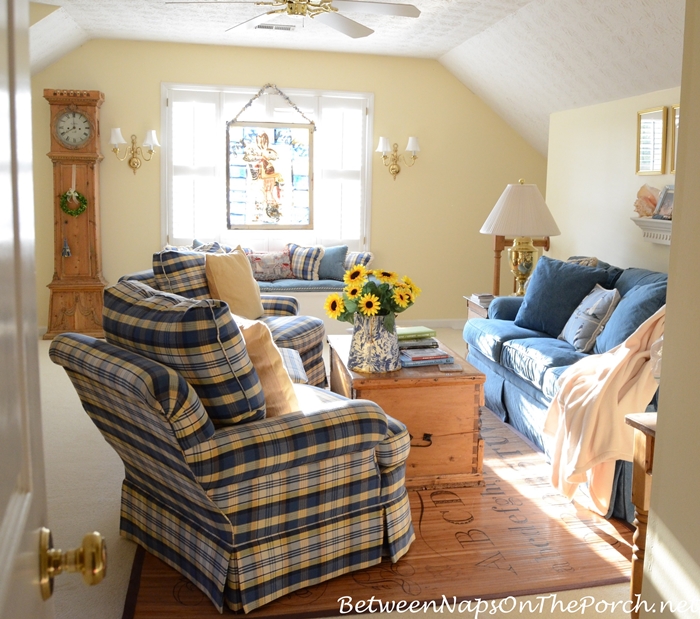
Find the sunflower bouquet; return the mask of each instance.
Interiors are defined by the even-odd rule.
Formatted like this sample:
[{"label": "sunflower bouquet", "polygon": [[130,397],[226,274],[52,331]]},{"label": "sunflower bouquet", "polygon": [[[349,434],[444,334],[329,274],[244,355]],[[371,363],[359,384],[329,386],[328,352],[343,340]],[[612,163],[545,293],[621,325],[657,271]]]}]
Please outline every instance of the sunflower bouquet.
[{"label": "sunflower bouquet", "polygon": [[332,293],[326,299],[324,309],[329,317],[354,324],[355,314],[359,313],[365,316],[383,316],[384,324],[388,331],[394,331],[396,314],[404,311],[414,303],[421,291],[409,277],[400,278],[395,272],[379,270],[370,270],[362,265],[356,265],[345,272],[343,280],[346,285],[342,293]]}]

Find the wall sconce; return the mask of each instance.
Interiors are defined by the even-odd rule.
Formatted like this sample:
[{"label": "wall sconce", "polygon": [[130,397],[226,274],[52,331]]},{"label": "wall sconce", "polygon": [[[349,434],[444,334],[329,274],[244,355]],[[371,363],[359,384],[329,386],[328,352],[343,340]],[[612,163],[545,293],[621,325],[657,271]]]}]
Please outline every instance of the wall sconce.
[{"label": "wall sconce", "polygon": [[[131,134],[131,146],[127,147],[123,156],[120,158],[119,151],[120,145],[127,143],[123,137],[120,128],[113,128],[111,131],[110,143],[112,146],[112,150],[119,161],[123,161],[129,156],[128,164],[132,168],[134,175],[141,166],[141,157],[146,161],[150,161],[153,156],[155,147],[160,145],[157,139],[156,130],[149,130],[143,143],[142,147],[136,146],[136,136]],[[143,149],[147,149],[144,153]]]},{"label": "wall sconce", "polygon": [[384,165],[389,167],[389,171],[395,180],[397,175],[400,171],[399,161],[403,161],[409,168],[413,166],[417,157],[416,152],[420,152],[420,149],[417,137],[411,136],[409,138],[406,150],[411,152],[410,158],[406,158],[403,154],[398,154],[398,144],[394,143],[392,148],[390,149],[388,137],[380,137],[376,152],[381,152]]}]

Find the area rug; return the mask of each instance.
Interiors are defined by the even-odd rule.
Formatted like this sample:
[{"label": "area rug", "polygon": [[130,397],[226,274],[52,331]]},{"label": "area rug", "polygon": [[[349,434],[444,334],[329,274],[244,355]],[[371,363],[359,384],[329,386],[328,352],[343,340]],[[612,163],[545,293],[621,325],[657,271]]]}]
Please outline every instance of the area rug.
[{"label": "area rug", "polygon": [[[396,605],[423,604],[436,600],[446,614],[454,604],[467,600],[487,600],[615,584],[629,580],[632,532],[625,523],[605,520],[581,506],[586,497],[579,495],[573,504],[551,488],[545,458],[491,412],[483,409],[481,434],[485,441],[484,486],[410,491],[416,539],[408,553],[396,564],[386,562],[296,592],[249,613],[252,618],[334,617],[362,611],[401,611]],[[202,619],[220,616],[209,600],[184,578],[153,556],[139,549],[136,556],[123,619],[153,619],[157,618]]]}]

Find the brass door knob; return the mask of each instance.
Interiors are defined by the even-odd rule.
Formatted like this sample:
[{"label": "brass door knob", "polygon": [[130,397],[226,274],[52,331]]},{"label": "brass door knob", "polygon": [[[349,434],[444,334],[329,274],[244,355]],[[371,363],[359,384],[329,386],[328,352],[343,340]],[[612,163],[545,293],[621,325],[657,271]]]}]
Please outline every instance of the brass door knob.
[{"label": "brass door knob", "polygon": [[49,529],[43,527],[40,531],[40,586],[42,598],[46,600],[52,595],[54,583],[53,579],[64,571],[69,572],[81,572],[85,583],[89,585],[94,585],[100,583],[106,575],[106,544],[104,538],[97,532],[88,533],[83,539],[81,547],[63,552],[59,549],[53,548],[52,534]]}]

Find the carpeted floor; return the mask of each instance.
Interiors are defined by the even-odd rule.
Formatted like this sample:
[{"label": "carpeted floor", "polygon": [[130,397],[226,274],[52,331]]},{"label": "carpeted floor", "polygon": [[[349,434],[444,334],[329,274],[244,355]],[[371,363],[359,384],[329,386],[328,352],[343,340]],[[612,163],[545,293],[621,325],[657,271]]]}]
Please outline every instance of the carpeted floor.
[{"label": "carpeted floor", "polygon": [[[256,617],[327,617],[351,614],[361,609],[355,605],[374,598],[374,609],[387,612],[401,609],[393,604],[447,599],[450,604],[464,600],[489,600],[532,595],[623,583],[629,580],[631,531],[624,524],[606,521],[554,492],[547,478],[548,468],[543,457],[491,413],[484,410],[482,434],[486,444],[484,471],[486,486],[410,492],[416,540],[408,553],[398,564],[384,563],[294,593],[250,613]],[[208,600],[175,571],[147,553],[138,552],[135,561],[132,584],[125,606],[124,619],[154,619],[161,616],[200,619],[220,616]],[[456,610],[476,610],[464,605]]]}]

